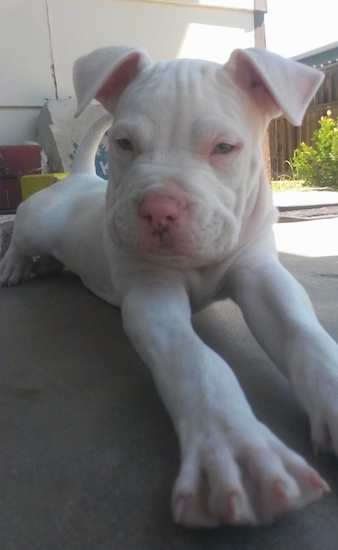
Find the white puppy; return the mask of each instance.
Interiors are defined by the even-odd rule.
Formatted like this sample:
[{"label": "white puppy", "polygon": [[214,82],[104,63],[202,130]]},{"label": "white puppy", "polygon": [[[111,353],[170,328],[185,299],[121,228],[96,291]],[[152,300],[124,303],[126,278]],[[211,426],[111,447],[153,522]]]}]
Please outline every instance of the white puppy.
[{"label": "white puppy", "polygon": [[279,263],[271,227],[277,218],[262,160],[261,145],[269,120],[283,112],[293,124],[300,124],[305,111],[323,76],[319,72],[260,49],[236,50],[224,66],[199,60],[182,60],[153,64],[147,54],[139,49],[106,47],[81,58],[75,64],[74,78],[79,114],[94,97],[115,117],[109,136],[109,185],[95,175],[93,160],[97,142],[111,121],[109,116],[99,120],[81,142],[70,177],[29,198],[19,207],[12,242],[1,264],[1,284],[12,285],[29,278],[33,256],[50,255],[78,274],[89,289],[108,302],[121,307],[125,331],[152,372],[157,388],[173,421],[180,443],[181,467],[171,496],[174,521],[188,527],[212,527],[223,523],[255,525],[267,523],[320,497],[329,486],[304,460],[286,446],[255,417],[230,367],[194,333],[190,317],[214,301],[230,297],[239,305],[250,328],[260,344],[288,378],[293,391],[310,418],[314,446],[338,453],[338,347],[318,322],[305,291]]}]

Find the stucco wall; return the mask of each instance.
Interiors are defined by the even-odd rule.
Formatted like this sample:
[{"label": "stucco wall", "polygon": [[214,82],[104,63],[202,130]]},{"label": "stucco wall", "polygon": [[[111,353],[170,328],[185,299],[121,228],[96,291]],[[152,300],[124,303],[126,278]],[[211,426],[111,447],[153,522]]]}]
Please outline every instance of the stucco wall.
[{"label": "stucco wall", "polygon": [[179,57],[197,57],[224,62],[235,47],[249,47],[255,44],[254,21],[254,0],[10,0],[1,0],[0,35],[1,60],[0,69],[0,144],[20,144],[27,140],[36,140],[36,120],[40,109],[48,99],[66,99],[74,96],[72,81],[72,64],[77,57],[96,48],[112,44],[127,45],[141,45],[147,49],[155,60]]}]

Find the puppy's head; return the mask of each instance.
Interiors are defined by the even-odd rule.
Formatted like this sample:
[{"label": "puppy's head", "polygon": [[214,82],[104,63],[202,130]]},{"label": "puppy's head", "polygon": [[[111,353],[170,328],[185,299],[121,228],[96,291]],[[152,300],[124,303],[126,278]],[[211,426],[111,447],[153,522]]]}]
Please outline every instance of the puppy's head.
[{"label": "puppy's head", "polygon": [[300,124],[306,108],[323,76],[318,72],[260,49],[236,50],[224,66],[199,60],[180,60],[153,64],[147,54],[139,49],[103,48],[79,59],[74,66],[74,81],[78,102],[78,115],[94,97],[115,117],[109,139],[109,183],[107,197],[107,220],[109,233],[114,242],[128,253],[166,264],[197,267],[220,261],[235,249],[245,228],[258,229],[272,204],[260,199],[265,182],[261,151],[261,142],[270,119],[282,112],[295,124]]}]

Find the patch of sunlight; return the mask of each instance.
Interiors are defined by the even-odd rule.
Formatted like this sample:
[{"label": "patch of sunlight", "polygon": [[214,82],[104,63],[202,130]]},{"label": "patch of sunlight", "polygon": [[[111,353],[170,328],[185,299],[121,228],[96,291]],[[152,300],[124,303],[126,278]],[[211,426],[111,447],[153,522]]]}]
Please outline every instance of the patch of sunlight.
[{"label": "patch of sunlight", "polygon": [[227,28],[225,33],[225,26],[218,26],[211,24],[189,23],[186,30],[179,49],[178,58],[195,58],[217,62],[223,64],[229,57],[234,48],[234,44],[240,44],[244,48],[252,45],[252,33],[246,32],[239,27]]},{"label": "patch of sunlight", "polygon": [[279,223],[274,225],[274,230],[278,252],[309,257],[325,257],[338,256],[338,218],[307,221]]}]

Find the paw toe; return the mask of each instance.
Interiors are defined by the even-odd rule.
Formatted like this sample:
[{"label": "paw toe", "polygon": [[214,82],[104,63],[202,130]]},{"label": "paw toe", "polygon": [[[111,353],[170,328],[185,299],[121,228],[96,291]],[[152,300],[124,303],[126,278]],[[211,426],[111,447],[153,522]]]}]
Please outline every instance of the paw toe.
[{"label": "paw toe", "polygon": [[183,526],[192,528],[215,527],[222,524],[234,526],[245,525],[249,526],[270,524],[291,511],[297,510],[318,499],[330,488],[316,471],[307,464],[302,458],[282,444],[271,433],[270,445],[256,445],[249,441],[247,445],[241,445],[241,450],[230,454],[229,447],[224,447],[222,452],[209,449],[209,455],[204,448],[200,453],[194,453],[194,459],[184,461],[174,487],[172,503],[173,515],[176,522]]},{"label": "paw toe", "polygon": [[19,283],[28,281],[30,277],[32,264],[32,260],[30,257],[13,255],[6,254],[1,263],[0,268],[0,286],[13,286],[19,284]]}]

